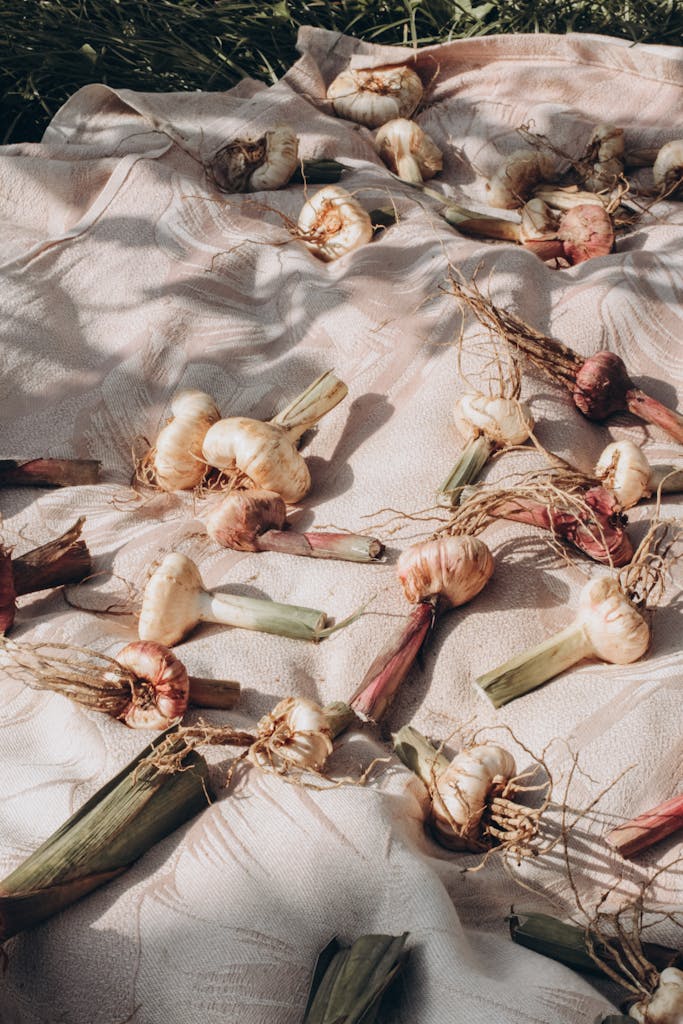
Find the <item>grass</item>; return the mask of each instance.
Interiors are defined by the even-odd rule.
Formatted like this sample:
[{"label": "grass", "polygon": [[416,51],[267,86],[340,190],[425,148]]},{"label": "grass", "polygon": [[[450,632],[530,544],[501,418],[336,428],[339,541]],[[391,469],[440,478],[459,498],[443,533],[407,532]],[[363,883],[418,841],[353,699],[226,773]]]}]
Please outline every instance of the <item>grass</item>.
[{"label": "grass", "polygon": [[679,44],[683,34],[683,7],[678,0],[501,0],[481,3],[459,0],[282,0],[254,4],[235,0],[0,0],[0,142],[38,140],[55,111],[78,88],[93,81],[143,91],[226,90],[246,75],[273,83],[296,59],[295,41],[299,25],[308,24],[341,31],[372,41],[421,45],[479,34],[537,32],[598,32],[638,42]]}]

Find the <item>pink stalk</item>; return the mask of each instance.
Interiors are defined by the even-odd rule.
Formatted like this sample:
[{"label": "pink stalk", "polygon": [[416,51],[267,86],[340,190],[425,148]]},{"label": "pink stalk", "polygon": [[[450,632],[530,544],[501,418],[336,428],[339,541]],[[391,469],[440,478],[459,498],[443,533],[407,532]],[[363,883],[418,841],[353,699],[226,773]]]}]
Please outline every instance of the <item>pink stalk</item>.
[{"label": "pink stalk", "polygon": [[293,531],[268,530],[255,540],[259,550],[293,554],[307,557],[367,562],[379,558],[384,550],[384,545],[374,538],[354,534],[317,532],[299,534]]},{"label": "pink stalk", "polygon": [[9,459],[0,460],[0,488],[16,486],[31,487],[61,487],[94,484],[99,481],[101,463],[96,460],[51,459],[47,458],[27,461],[23,462]]},{"label": "pink stalk", "polygon": [[503,518],[536,526],[551,531],[560,538],[576,547],[595,561],[619,567],[628,564],[632,558],[633,550],[630,540],[615,516],[614,498],[603,487],[593,487],[581,495],[582,500],[590,507],[592,513],[578,514],[565,510],[558,510],[525,497],[513,498],[506,504],[498,505],[491,514]]},{"label": "pink stalk", "polygon": [[683,793],[643,813],[636,818],[619,826],[608,833],[605,837],[606,842],[624,858],[630,858],[647,849],[677,831],[683,828]]},{"label": "pink stalk", "polygon": [[395,694],[411,668],[434,623],[437,613],[437,604],[434,598],[416,605],[402,627],[395,634],[392,640],[373,662],[349,703],[358,716],[362,719],[376,721],[380,719],[390,704]]}]

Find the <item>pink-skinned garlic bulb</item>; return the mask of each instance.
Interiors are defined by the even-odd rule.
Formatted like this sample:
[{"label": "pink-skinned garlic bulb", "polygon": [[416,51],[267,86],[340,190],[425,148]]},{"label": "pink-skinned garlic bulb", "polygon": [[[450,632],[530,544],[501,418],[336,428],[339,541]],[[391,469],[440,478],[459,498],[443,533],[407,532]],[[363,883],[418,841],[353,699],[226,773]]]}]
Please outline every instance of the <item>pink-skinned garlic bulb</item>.
[{"label": "pink-skinned garlic bulb", "polygon": [[317,558],[336,559],[358,562],[372,562],[382,555],[385,547],[375,538],[346,533],[313,532],[301,534],[293,530],[285,530],[287,510],[283,497],[272,491],[255,489],[232,492],[216,503],[207,516],[206,527],[208,535],[221,546],[243,551],[271,551]]},{"label": "pink-skinned garlic bulb", "polygon": [[551,181],[554,173],[554,161],[551,154],[541,151],[524,149],[515,151],[507,157],[486,185],[490,202],[494,207],[512,209],[520,207],[533,196],[536,187],[542,183]]},{"label": "pink-skinned garlic bulb", "polygon": [[136,683],[127,706],[122,711],[119,717],[131,728],[163,729],[183,717],[189,702],[189,678],[184,666],[171,651],[159,644],[146,641],[139,641],[126,645],[118,655],[116,661],[134,677]]},{"label": "pink-skinned garlic bulb", "polygon": [[407,600],[415,606],[407,619],[372,663],[349,703],[360,719],[376,721],[385,713],[428,636],[438,614],[469,602],[483,589],[493,573],[494,563],[491,553],[485,543],[476,537],[455,535],[441,537],[413,545],[401,554],[397,567],[397,574]]},{"label": "pink-skinned garlic bulb", "polygon": [[519,856],[532,851],[532,843],[538,833],[541,812],[515,801],[515,795],[524,791],[524,782],[517,777],[514,758],[504,747],[493,743],[473,743],[465,747],[450,760],[412,726],[403,726],[393,738],[395,752],[402,762],[421,779],[428,791],[430,804],[427,822],[436,841],[447,849],[459,852],[483,852],[495,847],[509,850]]},{"label": "pink-skinned garlic bulb", "polygon": [[534,419],[527,405],[516,398],[486,395],[479,392],[468,392],[456,401],[454,411],[454,422],[459,432],[466,442],[465,446],[458,460],[439,490],[440,494],[446,495],[450,503],[457,504],[462,493],[462,488],[475,481],[495,450],[523,444],[531,435],[534,427]]},{"label": "pink-skinned garlic bulb", "polygon": [[658,152],[653,167],[654,184],[658,191],[672,197],[679,197],[683,190],[683,139],[669,141]]},{"label": "pink-skinned garlic bulb", "polygon": [[273,710],[258,722],[258,737],[249,750],[249,758],[256,766],[283,774],[293,771],[298,772],[310,770],[321,772],[333,749],[332,733],[325,712],[316,702],[300,697],[288,697],[279,702]]},{"label": "pink-skinned garlic bulb", "polygon": [[660,489],[662,493],[676,493],[683,490],[683,465],[651,465],[641,448],[631,441],[623,440],[609,445],[603,450],[595,467],[595,474],[615,496],[621,508],[626,509],[632,507],[642,500],[650,497]]},{"label": "pink-skinned garlic bulb", "polygon": [[396,118],[408,118],[414,113],[423,96],[422,82],[416,72],[404,65],[391,65],[366,69],[356,69],[348,68],[337,76],[327,89],[327,98],[332,102],[336,115],[375,129]]},{"label": "pink-skinned garlic bulb", "polygon": [[443,156],[441,151],[432,140],[416,122],[405,118],[397,118],[386,123],[378,131],[375,138],[375,146],[384,163],[401,179],[411,183],[418,184],[433,177],[443,169]]},{"label": "pink-skinned garlic bulb", "polygon": [[221,418],[213,398],[203,392],[196,390],[183,390],[175,396],[171,405],[172,417],[159,433],[154,446],[143,461],[149,464],[156,486],[166,491],[192,489],[200,484],[208,468],[202,457],[202,442],[210,426]]},{"label": "pink-skinned garlic bulb", "polygon": [[283,126],[272,129],[259,138],[253,139],[240,138],[219,149],[209,165],[209,172],[216,186],[223,192],[238,193],[278,189],[287,184],[299,165],[298,146],[298,137],[291,128]]},{"label": "pink-skinned garlic bulb", "polygon": [[332,262],[353,251],[370,241],[373,235],[373,228],[370,216],[353,196],[340,186],[328,185],[316,192],[302,207],[297,224],[297,237],[301,238],[312,253],[325,262]]},{"label": "pink-skinned garlic bulb", "polygon": [[580,592],[577,614],[573,622],[560,632],[475,680],[495,706],[499,707],[527,693],[586,658],[594,658],[616,665],[626,665],[639,660],[648,650],[651,640],[651,629],[647,618],[623,591],[617,580],[609,577],[589,581]]}]

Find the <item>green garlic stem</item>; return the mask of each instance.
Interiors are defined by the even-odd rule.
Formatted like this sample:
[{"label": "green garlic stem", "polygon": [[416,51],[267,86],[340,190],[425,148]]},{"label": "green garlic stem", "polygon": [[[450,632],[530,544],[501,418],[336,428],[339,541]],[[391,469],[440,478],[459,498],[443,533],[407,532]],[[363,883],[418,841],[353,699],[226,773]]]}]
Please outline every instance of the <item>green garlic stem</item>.
[{"label": "green garlic stem", "polygon": [[318,610],[238,595],[215,594],[205,593],[201,600],[201,620],[229,625],[234,627],[255,630],[295,639],[316,640],[320,638],[320,632],[325,625],[326,615]]},{"label": "green garlic stem", "polygon": [[305,432],[312,427],[346,397],[348,390],[347,386],[330,371],[326,371],[281,412],[274,417],[270,422],[284,428],[293,444],[297,442]]},{"label": "green garlic stem", "polygon": [[439,489],[439,493],[447,496],[452,507],[460,504],[462,497],[462,489],[477,479],[492,453],[495,446],[485,435],[481,434],[466,445],[449,475]]},{"label": "green garlic stem", "polygon": [[431,786],[435,778],[439,776],[449,765],[447,757],[438,751],[424,736],[411,726],[403,726],[393,737],[394,751],[399,758],[427,787]]},{"label": "green garlic stem", "polygon": [[521,227],[519,223],[488,215],[475,212],[454,203],[449,203],[443,207],[441,214],[447,222],[461,233],[474,236],[515,242],[520,244],[521,238]]},{"label": "green garlic stem", "polygon": [[527,693],[593,653],[593,647],[582,625],[575,622],[540,644],[516,656],[501,666],[478,678],[476,682],[485,692],[496,708]]}]

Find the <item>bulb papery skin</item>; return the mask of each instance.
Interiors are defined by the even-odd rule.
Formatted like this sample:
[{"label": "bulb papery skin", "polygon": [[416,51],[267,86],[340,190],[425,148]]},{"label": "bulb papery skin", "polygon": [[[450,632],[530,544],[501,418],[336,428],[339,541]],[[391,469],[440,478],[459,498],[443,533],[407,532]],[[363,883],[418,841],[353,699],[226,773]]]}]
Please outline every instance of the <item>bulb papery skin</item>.
[{"label": "bulb papery skin", "polygon": [[642,450],[630,440],[611,443],[603,451],[595,467],[595,474],[615,496],[621,508],[626,509],[631,508],[644,498],[649,497],[652,492],[650,487],[651,467]]},{"label": "bulb papery skin", "polygon": [[365,69],[347,69],[335,78],[328,88],[327,97],[332,102],[336,115],[376,129],[395,118],[408,118],[414,113],[423,95],[423,87],[420,77],[409,67],[398,65]]},{"label": "bulb papery skin", "polygon": [[321,771],[333,750],[331,731],[323,710],[315,702],[302,698],[288,697],[278,703],[271,713],[260,720],[258,724],[259,741],[252,749],[250,757],[257,765],[285,773],[288,769]]},{"label": "bulb papery skin", "polygon": [[539,151],[520,150],[512,153],[505,161],[486,186],[491,204],[496,207],[510,209],[521,207],[532,195],[536,186],[543,182],[551,180],[553,173],[553,161],[550,155]]},{"label": "bulb papery skin", "polygon": [[207,469],[202,459],[201,448],[204,437],[210,426],[220,418],[220,413],[211,397],[201,391],[187,390],[179,393],[174,397],[171,407],[173,418],[160,432],[156,440],[153,462],[156,484],[165,491],[191,489],[200,483]]},{"label": "bulb papery skin", "polygon": [[461,435],[466,438],[481,433],[498,446],[515,445],[525,443],[534,427],[534,419],[527,405],[515,399],[496,398],[479,393],[468,393],[457,400],[454,409],[454,421]]},{"label": "bulb papery skin", "polygon": [[[164,729],[183,716],[188,706],[190,685],[188,675],[182,663],[169,649],[158,643],[150,641],[137,641],[129,644],[118,653],[116,661],[136,676],[135,690],[132,700],[119,717],[131,728]],[[138,687],[137,682],[142,682],[143,687]]]},{"label": "bulb papery skin", "polygon": [[629,600],[614,579],[603,578],[590,581],[581,591],[577,619],[589,639],[595,654],[601,659],[613,664],[630,664],[642,657],[649,648],[651,638],[649,625],[641,613]]},{"label": "bulb papery skin", "polygon": [[683,139],[671,141],[663,146],[658,153],[653,166],[653,174],[655,186],[661,191],[671,192],[672,195],[678,195],[683,189]]},{"label": "bulb papery skin", "polygon": [[330,185],[318,191],[303,206],[298,219],[298,228],[308,249],[325,262],[331,262],[353,251],[371,240],[373,232],[371,217],[347,191],[338,186]]},{"label": "bulb papery skin", "polygon": [[258,536],[270,529],[281,530],[286,520],[286,505],[281,496],[273,491],[263,490],[233,491],[214,506],[207,517],[205,526],[210,537],[223,547],[244,551],[259,551]]},{"label": "bulb papery skin", "polygon": [[467,603],[481,591],[491,577],[494,569],[494,560],[486,544],[478,538],[470,536],[446,536],[412,545],[404,551],[398,559],[397,573],[408,602],[415,604],[436,596],[443,607],[454,607]]},{"label": "bulb papery skin", "polygon": [[609,215],[602,205],[582,204],[574,207],[562,215],[558,228],[557,235],[562,244],[563,256],[573,267],[589,259],[607,255],[613,251],[615,240],[614,229]]},{"label": "bulb papery skin", "polygon": [[289,127],[279,127],[267,132],[257,140],[238,139],[218,150],[211,163],[210,172],[218,188],[228,193],[240,193],[250,191],[273,190],[286,185],[298,167],[298,137]]},{"label": "bulb papery skin", "polygon": [[171,647],[180,642],[201,618],[203,587],[202,580],[194,561],[177,552],[172,552],[165,557],[148,581],[143,598],[138,627],[139,640],[153,641]]},{"label": "bulb papery skin", "polygon": [[589,157],[593,162],[592,167],[584,179],[587,188],[592,191],[599,191],[614,188],[619,177],[624,172],[624,130],[610,124],[601,124],[596,127],[589,142],[588,149]]},{"label": "bulb papery skin", "polygon": [[277,492],[287,504],[294,504],[308,492],[311,486],[310,474],[306,463],[289,438],[285,430],[277,424],[263,422],[245,417],[235,417],[217,421],[206,433],[202,449],[203,457],[208,464],[222,470],[232,470],[236,468],[250,478],[258,489]]},{"label": "bulb papery skin", "polygon": [[388,122],[379,129],[375,138],[376,149],[387,166],[402,179],[417,184],[433,177],[443,169],[442,152],[417,123],[405,118],[399,118]]},{"label": "bulb papery skin", "polygon": [[492,788],[502,788],[516,772],[514,758],[503,748],[493,744],[482,744],[461,751],[437,777],[431,788],[432,804],[431,823],[440,843],[450,849],[479,851],[482,847],[480,825]]},{"label": "bulb papery skin", "polygon": [[592,420],[603,420],[612,413],[625,410],[627,406],[626,393],[634,387],[622,359],[614,353],[605,350],[588,357],[577,373],[572,395],[576,405],[582,413]]},{"label": "bulb papery skin", "polygon": [[14,622],[16,611],[16,592],[10,552],[0,545],[0,636],[10,629]]},{"label": "bulb papery skin", "polygon": [[558,224],[558,215],[541,199],[536,197],[527,201],[520,210],[521,220],[519,236],[522,245],[532,241],[551,240],[556,236]]},{"label": "bulb papery skin", "polygon": [[674,967],[668,967],[660,972],[658,986],[648,999],[640,1001],[630,1008],[629,1015],[641,1024],[683,1024],[683,971]]}]

